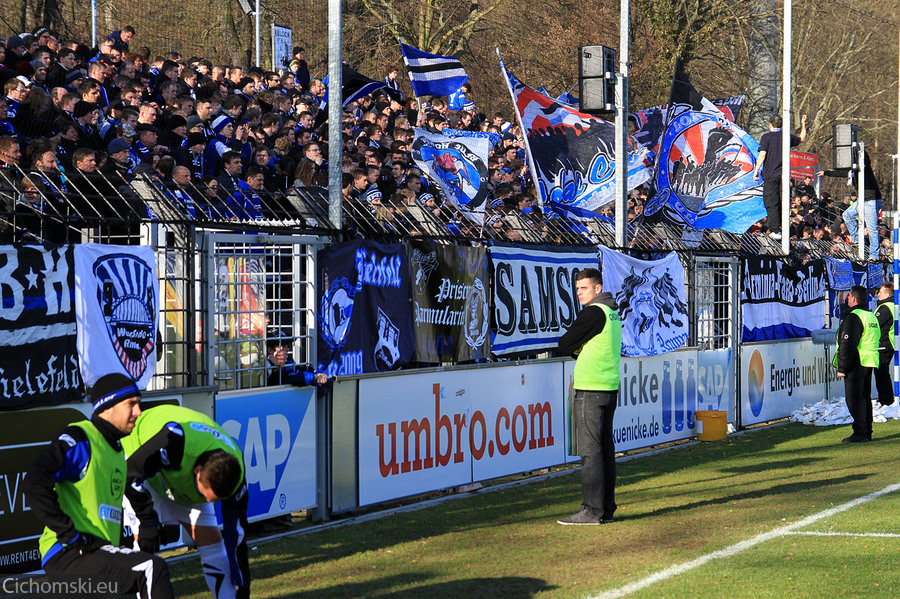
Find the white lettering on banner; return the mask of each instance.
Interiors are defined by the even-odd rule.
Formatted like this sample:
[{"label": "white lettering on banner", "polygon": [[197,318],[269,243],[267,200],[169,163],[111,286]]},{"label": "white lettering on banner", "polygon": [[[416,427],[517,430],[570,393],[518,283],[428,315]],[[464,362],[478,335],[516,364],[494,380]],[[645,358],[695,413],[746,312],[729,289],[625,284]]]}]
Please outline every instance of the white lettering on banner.
[{"label": "white lettering on banner", "polygon": [[454,283],[450,280],[446,278],[442,278],[438,291],[435,297],[438,303],[442,303],[445,299],[460,300],[465,300],[473,286],[469,285]]},{"label": "white lettering on banner", "polygon": [[374,251],[370,254],[364,247],[356,250],[356,267],[358,275],[357,285],[360,286],[364,284],[379,287],[390,287],[399,288],[401,284],[401,277],[400,273],[401,259],[399,255],[385,256],[379,260]]},{"label": "white lettering on banner", "polygon": [[11,321],[15,321],[20,316],[24,309],[24,287],[12,276],[18,267],[18,261],[17,250],[3,252],[6,257],[6,262],[0,269],[0,295],[3,299],[0,303],[0,319]]},{"label": "white lettering on banner", "polygon": [[0,478],[3,482],[3,490],[5,490],[5,500],[0,501],[0,515],[29,511],[31,508],[27,505],[24,490],[20,488],[20,484],[24,479],[26,472],[18,472],[16,473],[0,474]]},{"label": "white lettering on banner", "polygon": [[[292,439],[290,425],[288,420],[283,414],[268,414],[265,419],[266,438],[264,444],[262,431],[260,425],[260,418],[254,416],[247,421],[247,433],[243,448],[246,478],[248,485],[260,484],[260,491],[275,489],[277,480],[277,467],[284,463],[289,456]],[[222,426],[235,440],[240,436],[241,424],[231,420]]]},{"label": "white lettering on banner", "polygon": [[[382,478],[409,472],[435,468],[463,462],[467,448],[474,460],[481,460],[484,456],[493,457],[495,452],[500,455],[553,446],[555,442],[552,429],[552,407],[550,402],[516,406],[511,413],[507,408],[501,408],[490,428],[482,412],[476,409],[467,423],[467,413],[441,414],[441,385],[435,382],[432,389],[435,408],[433,421],[427,417],[374,425],[379,448],[379,470]],[[467,438],[464,431],[468,425],[469,430]],[[493,433],[493,438],[488,440],[489,433]],[[401,457],[398,440],[402,449]]]},{"label": "white lettering on banner", "polygon": [[417,300],[414,304],[414,313],[416,324],[432,324],[450,326],[460,326],[465,320],[465,310],[450,310],[450,305],[446,306],[442,309],[438,308],[421,308]]},{"label": "white lettering on banner", "polygon": [[[13,377],[0,365],[0,392],[4,398],[17,398],[27,394],[56,392],[75,387],[81,381],[78,377],[79,368],[76,355],[69,355],[67,359],[56,356],[50,356],[44,366],[37,365],[32,372],[30,360],[25,362],[25,372],[18,376]],[[58,361],[64,364],[60,367],[56,366]],[[69,369],[64,365],[67,360]]]}]

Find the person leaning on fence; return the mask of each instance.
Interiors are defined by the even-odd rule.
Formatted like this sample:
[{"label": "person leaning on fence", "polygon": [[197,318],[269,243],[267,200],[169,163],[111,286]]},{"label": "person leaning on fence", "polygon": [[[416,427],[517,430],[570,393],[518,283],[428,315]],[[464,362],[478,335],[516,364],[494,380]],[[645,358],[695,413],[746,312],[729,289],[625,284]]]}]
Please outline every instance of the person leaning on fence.
[{"label": "person leaning on fence", "polygon": [[872,370],[877,366],[879,361],[878,350],[881,331],[877,318],[867,307],[868,295],[866,288],[857,285],[852,287],[842,308],[843,318],[837,332],[837,350],[832,364],[837,368],[837,376],[844,379],[846,405],[853,420],[851,436],[842,439],[844,443],[866,442],[872,440],[873,409],[871,399]]},{"label": "person leaning on fence", "polygon": [[879,362],[875,370],[875,380],[878,402],[885,406],[892,405],[895,400],[891,371],[894,354],[894,326],[895,322],[894,303],[894,289],[892,283],[885,283],[879,289],[877,297],[878,303],[875,312],[881,331],[878,351],[879,355]]},{"label": "person leaning on fence", "polygon": [[271,339],[267,344],[267,363],[272,368],[267,377],[267,386],[288,384],[300,387],[312,385],[320,386],[328,383],[330,379],[327,374],[321,371],[309,371],[294,362],[289,346],[285,346],[282,339]]},{"label": "person leaning on fence", "polygon": [[[180,406],[160,405],[147,410],[138,418],[133,431],[122,443],[127,459],[127,472],[124,508],[125,521],[136,534],[136,543],[143,551],[157,552],[160,546],[161,524],[182,525],[190,535],[199,552],[202,572],[215,599],[250,598],[250,576],[246,538],[248,490],[244,474],[243,455],[235,442],[215,421],[201,413]],[[220,532],[213,503],[220,501],[224,529]]]},{"label": "person leaning on fence", "polygon": [[597,525],[612,522],[616,508],[615,497],[616,472],[613,433],[613,420],[618,398],[620,357],[621,353],[621,322],[613,296],[603,291],[601,274],[597,269],[587,268],[576,274],[576,292],[579,302],[583,307],[572,326],[559,339],[558,352],[575,357],[573,414],[575,419],[577,450],[582,459],[582,484],[583,501],[579,513],[557,520],[562,525]]},{"label": "person leaning on fence", "polygon": [[30,468],[25,479],[25,494],[30,508],[45,525],[39,543],[43,569],[49,574],[79,575],[114,582],[119,593],[135,593],[146,599],[162,599],[174,597],[165,561],[151,553],[118,547],[121,536],[121,508],[126,482],[126,463],[121,443],[132,431],[140,414],[141,394],[132,380],[120,374],[108,374],[99,379],[89,393],[94,410],[91,419],[72,423],[47,445]]}]

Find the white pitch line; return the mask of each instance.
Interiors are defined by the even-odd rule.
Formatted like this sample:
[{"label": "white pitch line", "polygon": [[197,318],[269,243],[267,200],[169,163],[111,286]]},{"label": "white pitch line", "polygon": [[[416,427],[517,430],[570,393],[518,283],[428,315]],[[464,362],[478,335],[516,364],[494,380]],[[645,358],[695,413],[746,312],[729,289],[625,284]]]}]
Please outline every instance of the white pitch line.
[{"label": "white pitch line", "polygon": [[590,597],[587,599],[616,599],[700,567],[716,559],[729,558],[767,541],[789,534],[798,529],[803,528],[823,519],[843,512],[887,494],[900,490],[900,483],[896,483],[877,491],[807,517],[793,524],[781,527],[728,547],[710,553],[685,563],[679,564],[653,574],[635,582]]},{"label": "white pitch line", "polygon": [[868,537],[891,538],[900,538],[900,534],[890,533],[859,533],[837,532],[798,531],[794,531],[785,534],[794,535],[830,537],[836,536],[851,537]]}]

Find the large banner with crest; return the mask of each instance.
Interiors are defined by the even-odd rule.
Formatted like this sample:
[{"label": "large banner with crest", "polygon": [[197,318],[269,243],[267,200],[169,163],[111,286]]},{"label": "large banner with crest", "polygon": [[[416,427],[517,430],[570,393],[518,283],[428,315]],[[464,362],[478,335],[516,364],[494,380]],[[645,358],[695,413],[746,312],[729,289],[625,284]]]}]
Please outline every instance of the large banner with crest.
[{"label": "large banner with crest", "polygon": [[81,379],[78,370],[74,297],[74,277],[71,246],[0,246],[0,354],[0,409],[13,409],[60,404],[81,399]]},{"label": "large banner with crest", "polygon": [[383,244],[365,240],[355,240],[325,248],[318,255],[318,368],[331,376],[394,370],[409,362],[416,348],[409,303],[410,283],[405,247],[401,243]]},{"label": "large banner with crest", "polygon": [[461,362],[487,358],[489,353],[489,334],[488,258],[486,249],[461,246],[439,245],[430,243],[414,242],[409,245],[409,265],[412,283],[413,313],[416,342],[416,360],[420,362]]},{"label": "large banner with crest", "polygon": [[159,290],[154,249],[148,246],[124,246],[93,244],[81,244],[74,247],[75,273],[75,299],[77,326],[77,346],[82,378],[86,387],[92,387],[99,378],[110,373],[120,373],[132,378],[140,389],[146,388],[155,370],[159,306]]}]

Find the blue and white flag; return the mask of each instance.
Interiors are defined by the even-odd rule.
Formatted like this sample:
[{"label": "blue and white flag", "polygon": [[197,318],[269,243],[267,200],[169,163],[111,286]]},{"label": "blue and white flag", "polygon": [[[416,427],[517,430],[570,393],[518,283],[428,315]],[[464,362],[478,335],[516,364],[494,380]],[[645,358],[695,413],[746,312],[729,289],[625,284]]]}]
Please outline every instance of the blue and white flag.
[{"label": "blue and white flag", "polygon": [[159,283],[154,249],[148,246],[124,246],[93,244],[81,244],[74,247],[75,277],[75,302],[77,326],[77,346],[82,378],[86,387],[92,387],[99,378],[109,373],[121,373],[132,379],[140,389],[146,388],[155,370],[159,306]]},{"label": "blue and white flag", "polygon": [[461,137],[470,138],[483,138],[489,140],[492,146],[495,146],[501,142],[501,135],[490,131],[470,131],[457,129],[453,129],[445,127],[441,133],[444,137],[457,138]]},{"label": "blue and white flag", "polygon": [[622,355],[631,357],[650,356],[673,351],[684,345],[688,339],[688,310],[684,277],[684,269],[676,253],[671,253],[662,259],[650,261],[639,260],[601,246],[602,277],[603,289],[611,293],[618,305],[618,312],[622,321]]},{"label": "blue and white flag", "polygon": [[453,57],[431,54],[401,43],[401,48],[415,95],[419,97],[431,95],[436,96],[448,96],[452,94],[468,81],[468,76],[460,61]]},{"label": "blue and white flag", "polygon": [[455,131],[453,136],[431,133],[422,128],[415,128],[415,136],[411,150],[413,161],[427,176],[441,188],[445,197],[474,221],[481,224],[488,195],[488,181],[489,177],[488,160],[490,151],[494,145],[490,138],[462,135],[463,131]]},{"label": "blue and white flag", "polygon": [[[559,214],[576,218],[595,218],[597,209],[613,201],[615,197],[615,153],[614,124],[578,111],[521,83],[505,67],[501,58],[501,67],[513,97],[515,107],[525,132],[526,151],[544,204]],[[644,164],[644,150],[638,148],[629,140],[627,175],[627,188],[632,189],[648,180],[651,174]]]},{"label": "blue and white flag", "polygon": [[792,267],[775,258],[754,256],[747,259],[744,266],[744,278],[741,297],[741,309],[743,325],[742,342],[749,342],[810,336],[812,330],[825,328],[825,304],[827,293],[825,261],[817,259],[799,267]]},{"label": "blue and white flag", "polygon": [[580,102],[579,98],[571,94],[571,90],[570,90],[559,95],[556,99],[560,102],[568,106],[578,108]]},{"label": "blue and white flag", "polygon": [[753,179],[753,170],[758,154],[758,142],[738,127],[718,108],[698,93],[681,69],[680,60],[677,65],[654,177],[655,193],[644,208],[644,216],[651,222],[661,222],[675,226],[699,229],[722,229],[735,234],[743,234],[755,223],[766,216],[759,183]]}]

